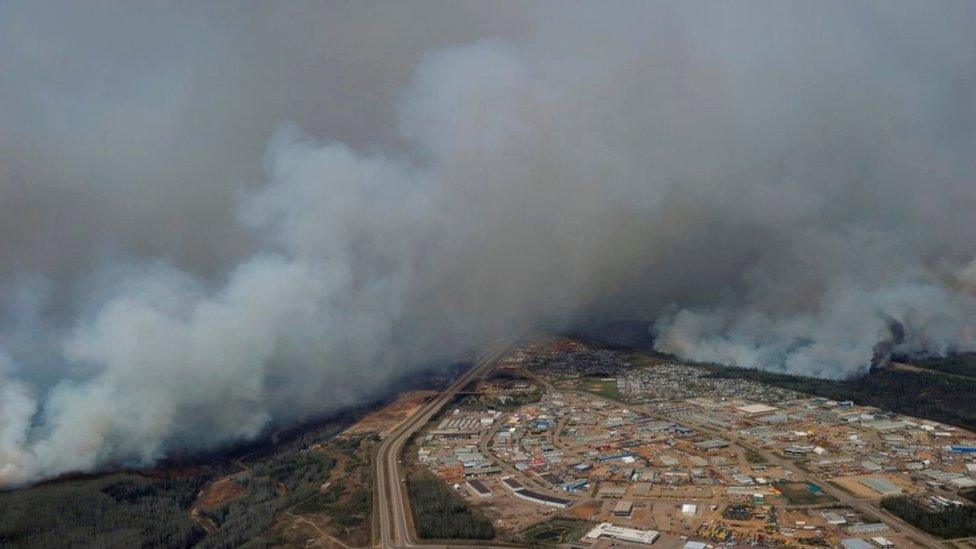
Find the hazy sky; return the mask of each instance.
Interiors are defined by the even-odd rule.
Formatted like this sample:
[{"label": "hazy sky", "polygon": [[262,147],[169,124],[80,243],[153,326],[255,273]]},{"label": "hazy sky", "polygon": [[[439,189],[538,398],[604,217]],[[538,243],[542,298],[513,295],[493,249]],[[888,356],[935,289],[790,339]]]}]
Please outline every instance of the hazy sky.
[{"label": "hazy sky", "polygon": [[7,2],[0,5],[0,484],[119,462],[148,463],[175,449],[191,450],[254,437],[270,423],[331,411],[375,395],[400,373],[461,356],[519,328],[626,318],[653,320],[658,349],[693,359],[830,377],[854,374],[891,352],[924,354],[976,348],[976,6],[970,2],[719,2],[504,3],[440,2],[191,3]]}]

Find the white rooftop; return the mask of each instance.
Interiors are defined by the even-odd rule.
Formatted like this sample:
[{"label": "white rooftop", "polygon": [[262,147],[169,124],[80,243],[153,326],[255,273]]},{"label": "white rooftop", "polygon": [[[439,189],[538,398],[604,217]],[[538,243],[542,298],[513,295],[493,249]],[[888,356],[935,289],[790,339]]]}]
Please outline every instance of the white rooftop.
[{"label": "white rooftop", "polygon": [[842,546],[846,549],[873,549],[870,543],[858,538],[848,538],[841,541]]},{"label": "white rooftop", "polygon": [[777,409],[776,407],[770,406],[763,404],[753,404],[741,406],[736,408],[736,410],[749,414],[761,414],[776,411]]},{"label": "white rooftop", "polygon": [[589,531],[585,537],[592,540],[597,540],[603,538],[615,539],[621,541],[648,544],[652,544],[660,536],[659,532],[652,530],[641,530],[614,525],[606,522],[598,525]]},{"label": "white rooftop", "polygon": [[971,488],[976,486],[976,481],[969,477],[962,476],[949,480],[949,482],[958,488]]}]

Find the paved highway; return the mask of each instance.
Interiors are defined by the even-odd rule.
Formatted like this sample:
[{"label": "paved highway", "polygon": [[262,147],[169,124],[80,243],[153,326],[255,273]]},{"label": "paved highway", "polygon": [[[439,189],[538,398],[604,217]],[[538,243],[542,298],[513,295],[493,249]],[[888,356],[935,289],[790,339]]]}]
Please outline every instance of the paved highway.
[{"label": "paved highway", "polygon": [[378,505],[382,547],[448,547],[444,545],[434,545],[415,542],[411,537],[404,482],[400,476],[399,460],[404,446],[413,434],[423,426],[447,404],[451,401],[455,394],[476,378],[487,373],[510,348],[515,339],[500,345],[484,355],[449,387],[441,392],[404,421],[380,444],[375,462],[376,466],[375,480],[378,493]]},{"label": "paved highway", "polygon": [[[425,404],[416,412],[406,419],[381,442],[375,461],[376,465],[375,478],[381,532],[380,541],[382,547],[400,547],[449,548],[453,545],[431,544],[415,541],[411,536],[406,490],[400,474],[399,462],[403,447],[413,434],[425,425],[471,381],[487,373],[510,348],[515,340],[511,340],[487,353],[451,385]],[[880,515],[889,523],[909,532],[916,541],[928,547],[941,547],[939,541],[869,502],[851,496],[800,470],[796,466],[763,448],[755,446],[743,440],[734,433],[722,433],[682,417],[683,422],[691,424],[694,428],[713,436],[726,436],[735,444],[758,452],[768,460],[791,470],[797,479],[812,482],[816,481],[821,488],[844,504],[864,513]],[[669,420],[643,407],[638,407],[596,395],[586,394],[617,406]],[[547,392],[554,390],[547,380],[542,380]],[[452,547],[466,547],[462,542]],[[487,545],[477,545],[481,547],[492,547]],[[512,547],[501,545],[497,547]]]}]

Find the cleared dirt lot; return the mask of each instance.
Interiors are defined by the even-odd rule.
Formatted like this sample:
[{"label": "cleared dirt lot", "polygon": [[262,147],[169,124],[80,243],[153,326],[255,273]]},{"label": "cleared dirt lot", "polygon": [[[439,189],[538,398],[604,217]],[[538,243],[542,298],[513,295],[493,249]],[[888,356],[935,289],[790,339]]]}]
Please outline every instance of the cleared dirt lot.
[{"label": "cleared dirt lot", "polygon": [[391,431],[402,421],[414,413],[425,400],[437,393],[433,391],[412,391],[401,394],[392,404],[366,414],[343,433],[350,435],[376,433],[385,436]]},{"label": "cleared dirt lot", "polygon": [[220,479],[207,487],[203,490],[197,500],[193,505],[194,508],[205,508],[214,509],[224,504],[237,498],[245,491],[245,487],[234,480],[237,475],[232,475]]},{"label": "cleared dirt lot", "polygon": [[871,477],[878,477],[886,479],[899,488],[906,494],[917,491],[910,479],[903,475],[895,474],[887,474],[877,473],[873,474],[856,475],[833,478],[831,482],[860,497],[876,499],[882,499],[882,494],[875,490],[861,483],[861,480]]}]

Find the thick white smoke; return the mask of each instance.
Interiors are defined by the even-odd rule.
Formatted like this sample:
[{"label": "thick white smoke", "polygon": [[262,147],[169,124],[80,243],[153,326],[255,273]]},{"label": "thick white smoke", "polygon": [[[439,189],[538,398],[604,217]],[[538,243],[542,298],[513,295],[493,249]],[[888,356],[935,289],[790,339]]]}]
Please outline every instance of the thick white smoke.
[{"label": "thick white smoke", "polygon": [[[972,348],[972,333],[976,300],[972,295],[955,294],[933,283],[906,283],[869,288],[845,287],[828,289],[811,312],[778,313],[760,309],[727,309],[681,310],[664,315],[655,325],[657,349],[689,359],[819,377],[839,378],[863,371],[877,357],[878,346],[891,344],[886,353],[921,354],[939,354]],[[907,338],[902,340],[891,332],[905,330]]]},{"label": "thick white smoke", "polygon": [[[195,151],[159,145],[166,163],[155,165],[151,153],[118,159],[79,146],[63,169],[24,156],[23,165],[0,180],[18,205],[55,201],[90,231],[106,222],[83,204],[74,209],[57,184],[27,191],[15,184],[23,172],[63,181],[50,173],[105,163],[121,206],[104,212],[122,237],[89,266],[53,261],[42,251],[68,247],[70,226],[53,232],[43,247],[12,236],[4,258],[55,275],[7,277],[0,306],[0,485],[116,463],[150,463],[175,450],[190,451],[254,437],[271,423],[331,411],[375,395],[398,375],[475,350],[521,325],[558,326],[620,317],[653,319],[658,349],[694,359],[829,377],[862,373],[879,354],[972,350],[976,299],[976,115],[972,100],[976,87],[976,33],[966,3],[924,11],[893,3],[862,7],[824,3],[788,8],[778,3],[747,9],[689,4],[594,7],[538,6],[494,27],[458,34],[464,14],[446,6],[432,24],[446,28],[432,38],[402,31],[412,19],[390,16],[372,36],[407,36],[402,42],[360,44],[336,22],[333,43],[315,28],[301,47],[269,46],[314,62],[317,46],[328,52],[335,80],[303,92],[251,78],[257,100],[235,102],[235,87],[185,78],[185,86],[207,98],[186,111],[167,96],[154,116],[151,102],[130,119],[112,109],[116,123],[133,132],[150,120],[155,129],[137,143],[148,148],[154,135],[191,136]],[[293,95],[332,114],[316,134],[251,111]],[[263,185],[241,189],[212,178],[248,173],[234,162],[257,155],[251,140],[277,126],[264,148]],[[390,95],[359,64],[377,63],[406,75]],[[230,67],[272,55],[258,42],[227,54]],[[15,66],[26,83],[0,82],[0,99],[32,89],[31,68]],[[228,123],[203,131],[193,117],[212,108]],[[336,14],[360,30],[374,20],[350,6]],[[188,254],[170,240],[173,226],[189,232]],[[218,161],[205,157],[210,140],[224,147]],[[425,54],[401,61],[403,43]],[[370,110],[378,102],[392,112],[390,121]],[[364,117],[333,114],[340,103]]]}]

